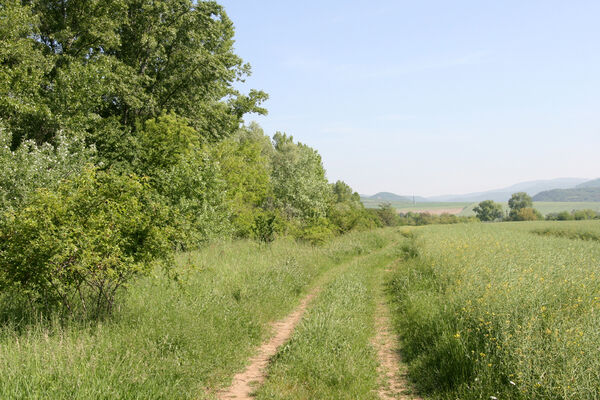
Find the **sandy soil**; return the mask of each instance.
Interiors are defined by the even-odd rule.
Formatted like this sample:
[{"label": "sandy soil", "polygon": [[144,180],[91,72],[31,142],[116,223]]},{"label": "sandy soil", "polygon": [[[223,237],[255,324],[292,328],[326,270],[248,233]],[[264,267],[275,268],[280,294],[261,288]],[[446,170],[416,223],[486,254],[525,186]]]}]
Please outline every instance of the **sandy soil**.
[{"label": "sandy soil", "polygon": [[233,381],[230,387],[218,393],[218,398],[222,400],[228,399],[249,400],[253,398],[252,394],[264,381],[266,377],[266,371],[270,358],[276,354],[278,347],[282,345],[289,339],[295,328],[295,327],[302,317],[312,299],[316,296],[318,290],[314,290],[302,300],[299,306],[290,314],[282,320],[272,324],[272,329],[275,334],[274,336],[261,345],[256,355],[250,359],[250,363],[246,369],[234,376]]},{"label": "sandy soil", "polygon": [[378,370],[380,381],[379,397],[383,400],[390,400],[394,399],[407,400],[420,400],[420,398],[413,393],[412,387],[408,380],[407,370],[405,365],[402,361],[399,351],[399,346],[397,338],[393,331],[392,326],[389,308],[382,298],[377,303],[375,322],[376,328],[376,335],[373,342],[377,352],[378,358],[380,364]]}]

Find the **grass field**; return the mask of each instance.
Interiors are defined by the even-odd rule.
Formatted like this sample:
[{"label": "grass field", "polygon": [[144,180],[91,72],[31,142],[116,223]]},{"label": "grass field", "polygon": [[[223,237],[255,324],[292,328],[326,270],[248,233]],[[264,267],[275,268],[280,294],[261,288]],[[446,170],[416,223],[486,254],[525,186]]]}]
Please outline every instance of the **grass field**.
[{"label": "grass field", "polygon": [[346,235],[320,248],[289,241],[278,241],[267,247],[250,242],[215,244],[200,252],[183,254],[178,258],[179,283],[168,280],[160,274],[137,282],[121,301],[122,306],[110,320],[98,323],[72,322],[39,322],[32,316],[28,322],[11,319],[15,308],[6,297],[1,299],[3,323],[0,329],[0,390],[1,399],[160,399],[213,398],[215,390],[229,383],[234,372],[242,367],[253,350],[268,333],[267,323],[288,313],[319,276],[333,267],[383,247],[391,241],[392,232],[378,231]]},{"label": "grass field", "polygon": [[381,383],[378,354],[374,347],[376,304],[380,299],[384,274],[395,329],[400,339],[402,354],[418,393],[429,399],[599,399],[600,391],[600,221],[573,221],[565,222],[479,223],[393,228],[345,235],[319,248],[283,239],[266,246],[246,241],[214,244],[199,252],[179,254],[177,283],[159,273],[134,283],[111,318],[99,322],[43,320],[17,312],[19,306],[0,296],[0,381],[0,399],[213,399],[230,384],[235,373],[244,369],[255,350],[270,334],[269,323],[291,313],[306,294],[321,287],[291,337],[270,361],[265,383],[256,389],[257,399],[376,399]]},{"label": "grass field", "polygon": [[287,345],[278,353],[269,369],[267,383],[259,390],[257,399],[377,399],[378,378],[377,373],[377,360],[370,341],[374,334],[374,323],[375,291],[382,269],[391,261],[398,257],[397,246],[373,254],[350,265],[326,287]]},{"label": "grass field", "polygon": [[600,232],[600,221],[583,221],[579,222],[554,222],[476,224],[445,226],[431,226],[414,229],[414,254],[419,254],[396,273],[389,286],[396,303],[396,324],[402,340],[405,359],[409,363],[411,376],[423,392],[436,399],[480,399],[485,398],[536,399],[596,399],[600,397],[600,287],[598,272],[600,265],[600,246],[596,240],[579,240],[573,232]]},{"label": "grass field", "polygon": [[[533,206],[544,215],[551,213],[557,213],[563,211],[568,211],[588,209],[600,212],[600,202],[534,202]],[[472,203],[467,205],[459,215],[464,216],[474,216],[473,208],[479,203]],[[505,211],[508,212],[508,203],[505,202],[500,204],[502,204]]]}]

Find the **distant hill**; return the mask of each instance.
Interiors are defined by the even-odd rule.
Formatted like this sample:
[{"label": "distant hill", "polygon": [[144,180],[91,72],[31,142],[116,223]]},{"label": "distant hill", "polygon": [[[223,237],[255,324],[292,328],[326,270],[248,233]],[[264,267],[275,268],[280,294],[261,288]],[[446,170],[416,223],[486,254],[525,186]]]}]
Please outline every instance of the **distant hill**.
[{"label": "distant hill", "polygon": [[[582,178],[555,178],[557,179],[529,181],[516,184],[503,188],[486,191],[455,195],[446,195],[427,197],[415,196],[414,199],[416,203],[435,202],[439,203],[456,202],[471,203],[486,200],[492,200],[498,202],[504,202],[508,201],[513,193],[520,192],[526,192],[537,201],[596,201],[594,192],[585,192],[566,194],[560,194],[557,192],[549,197],[545,194],[541,197],[535,197],[538,195],[550,191],[554,192],[561,189],[577,189],[600,188],[600,179],[591,180]],[[383,202],[398,203],[413,203],[413,196],[403,196],[388,192],[380,192],[371,196],[365,195],[361,195],[364,204],[379,204]],[[557,198],[562,200],[552,200],[549,198]]]},{"label": "distant hill", "polygon": [[429,197],[427,201],[450,202],[479,202],[485,200],[491,200],[499,202],[508,201],[512,194],[516,192],[525,192],[533,196],[541,192],[556,189],[566,189],[576,187],[574,186],[588,182],[588,180],[581,178],[556,178],[558,179],[530,181],[519,183],[508,187],[499,189],[482,192],[478,192],[459,195],[446,195]]},{"label": "distant hill", "polygon": [[600,188],[600,178],[597,179],[589,181],[587,181],[576,186],[576,188]]},{"label": "distant hill", "polygon": [[595,187],[577,186],[576,188],[568,189],[558,189],[546,191],[539,193],[533,197],[533,201],[560,202],[600,202],[600,186]]},{"label": "distant hill", "polygon": [[[362,200],[374,200],[382,202],[392,202],[413,203],[413,196],[403,196],[399,195],[389,192],[379,192],[374,195],[370,196],[365,195],[361,195]],[[414,200],[418,202],[424,202],[428,199],[419,196],[415,196]]]}]

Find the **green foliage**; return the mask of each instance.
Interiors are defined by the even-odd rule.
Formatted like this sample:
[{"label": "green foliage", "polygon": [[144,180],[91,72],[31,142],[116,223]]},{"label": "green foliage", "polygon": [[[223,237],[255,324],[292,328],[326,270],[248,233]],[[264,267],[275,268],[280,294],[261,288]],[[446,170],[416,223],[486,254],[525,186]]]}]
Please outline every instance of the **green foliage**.
[{"label": "green foliage", "polygon": [[256,239],[263,243],[270,243],[274,241],[275,237],[275,215],[266,215],[260,214],[255,217],[254,224],[252,228],[254,235]]},{"label": "green foliage", "polygon": [[252,90],[245,96],[232,86],[250,73],[250,68],[233,51],[233,25],[221,6],[212,1],[172,0],[151,1],[145,0],[92,0],[84,2],[71,1],[58,4],[53,0],[32,0],[27,7],[18,1],[10,0],[0,10],[0,30],[2,41],[0,76],[2,88],[1,115],[8,116],[9,127],[15,134],[15,145],[28,138],[40,143],[53,140],[61,129],[74,134],[84,134],[91,143],[97,143],[99,151],[112,148],[104,139],[106,129],[109,137],[118,130],[127,136],[139,121],[157,117],[166,109],[189,120],[197,135],[206,141],[214,141],[230,135],[237,129],[244,114],[251,112],[266,112],[258,105],[267,98],[264,92]]},{"label": "green foliage", "polygon": [[331,227],[328,219],[324,218],[315,218],[315,219],[304,221],[297,235],[299,239],[306,241],[314,245],[322,245],[332,239],[335,234]]},{"label": "green foliage", "polygon": [[497,220],[502,218],[503,212],[502,205],[491,200],[486,200],[479,203],[474,209],[476,216],[480,221],[484,221],[488,222]]},{"label": "green foliage", "polygon": [[148,272],[152,261],[170,254],[164,225],[166,211],[149,195],[147,184],[135,177],[97,171],[88,167],[79,176],[60,183],[55,191],[42,189],[31,195],[26,205],[16,210],[5,213],[0,220],[0,283],[3,290],[12,289],[24,294],[33,302],[40,304],[46,309],[58,304],[73,313],[78,303],[84,311],[98,313],[109,311],[113,304],[116,292],[134,277]]},{"label": "green foliage", "polygon": [[353,192],[349,185],[339,180],[331,185],[333,193],[333,202],[328,211],[328,219],[335,228],[338,233],[342,234],[354,229],[369,229],[375,227],[375,224],[366,211],[358,193]]},{"label": "green foliage", "polygon": [[512,220],[517,221],[531,221],[542,220],[543,216],[535,209],[531,207],[520,208],[512,217]]},{"label": "green foliage", "polygon": [[527,193],[523,192],[519,192],[513,194],[509,200],[508,205],[510,209],[509,218],[513,220],[516,220],[518,214],[521,209],[526,208],[533,208],[533,203],[531,197]]},{"label": "green foliage", "polygon": [[301,143],[294,143],[293,137],[277,132],[273,138],[275,151],[273,156],[271,182],[273,186],[274,206],[282,211],[287,218],[312,219],[325,217],[331,197],[331,191],[325,176],[325,171],[323,167],[321,158],[317,151]]},{"label": "green foliage", "polygon": [[382,203],[377,211],[377,215],[379,218],[383,226],[393,226],[397,225],[398,216],[395,208],[392,207],[390,203]]},{"label": "green foliage", "polygon": [[45,144],[40,146],[31,141],[24,142],[14,150],[11,150],[12,134],[0,125],[0,214],[9,209],[15,210],[27,203],[29,197],[39,188],[56,188],[60,181],[78,174],[85,165],[95,158],[95,151],[86,147],[82,141],[68,139],[62,136],[56,137],[56,145]]},{"label": "green foliage", "polygon": [[220,165],[221,173],[227,188],[227,200],[231,209],[232,221],[236,236],[241,237],[250,237],[254,221],[254,217],[262,212],[261,208],[265,205],[266,198],[271,194],[270,173],[270,162],[268,150],[264,150],[267,144],[272,147],[269,140],[265,145],[264,139],[265,135],[255,136],[247,135],[247,130],[243,129],[231,138],[218,143],[211,149],[213,156]]},{"label": "green foliage", "polygon": [[150,184],[158,193],[162,202],[169,210],[169,224],[174,228],[170,237],[175,247],[180,250],[197,248],[211,240],[231,236],[230,211],[226,197],[227,188],[225,182],[221,177],[221,170],[218,164],[211,156],[209,152],[200,149],[195,151],[187,157],[182,159],[176,164],[167,169],[159,171],[155,177],[151,177]]},{"label": "green foliage", "polygon": [[178,164],[190,156],[199,146],[199,142],[194,129],[190,127],[187,120],[172,113],[167,114],[163,113],[159,117],[146,120],[142,125],[138,126],[136,130],[137,148],[135,152],[136,159],[134,162],[134,166],[137,173],[146,176],[155,176],[162,171],[167,170]]},{"label": "green foliage", "polygon": [[[137,274],[126,270],[127,263],[135,270],[164,254],[144,247],[148,242],[137,232],[139,243],[127,236],[138,230],[160,229],[158,248],[168,251],[197,248],[215,239],[252,236],[270,242],[278,232],[319,245],[339,234],[374,226],[355,193],[341,181],[330,187],[318,151],[278,132],[271,141],[256,123],[239,128],[246,113],[266,113],[259,105],[268,97],[262,91],[239,92],[234,86],[250,74],[250,66],[234,53],[233,25],[221,6],[213,1],[171,0],[93,0],[87,1],[7,0],[0,3],[0,214],[5,235],[12,232],[4,254],[10,268],[30,270],[32,278],[3,277],[7,286],[27,294],[50,309],[53,303],[73,309],[75,292],[81,304],[89,304],[88,295],[103,299],[96,308],[110,309],[116,291]],[[25,242],[15,242],[16,233],[35,242],[36,255],[16,255]],[[81,271],[97,268],[109,275],[95,271],[99,284]],[[43,210],[55,208],[42,222]],[[30,264],[18,268],[18,262]]]}]

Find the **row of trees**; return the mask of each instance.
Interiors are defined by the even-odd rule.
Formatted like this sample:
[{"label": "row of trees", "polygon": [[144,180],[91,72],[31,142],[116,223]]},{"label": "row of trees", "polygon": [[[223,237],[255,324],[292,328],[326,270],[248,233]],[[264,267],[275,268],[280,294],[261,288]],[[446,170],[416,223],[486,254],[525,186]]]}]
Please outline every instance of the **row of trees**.
[{"label": "row of trees", "polygon": [[17,299],[26,298],[33,307],[100,313],[110,310],[117,291],[138,275],[147,273],[157,262],[167,266],[174,251],[196,248],[215,238],[239,237],[270,241],[279,233],[316,243],[350,230],[373,227],[377,222],[364,208],[358,195],[344,182],[328,183],[319,153],[282,132],[269,139],[257,124],[242,125],[245,114],[267,112],[261,105],[268,95],[255,89],[243,95],[233,86],[250,75],[250,68],[233,51],[233,24],[221,6],[213,1],[171,0],[92,0],[84,2],[44,0],[6,0],[0,3],[0,291]]},{"label": "row of trees", "polygon": [[512,195],[508,202],[509,212],[505,215],[502,205],[491,200],[486,200],[479,203],[474,209],[475,214],[480,221],[498,221],[502,220],[509,221],[527,221],[544,219],[540,212],[533,207],[533,203],[531,198],[526,192],[519,192]]},{"label": "row of trees", "polygon": [[558,213],[548,213],[545,217],[537,210],[533,206],[532,198],[526,192],[520,192],[512,195],[508,202],[509,212],[506,214],[503,209],[502,205],[491,200],[486,200],[479,203],[474,209],[475,214],[480,221],[517,221],[552,220],[575,220],[600,219],[600,213],[593,210],[574,210],[570,212],[566,211]]},{"label": "row of trees", "polygon": [[448,213],[444,213],[437,215],[425,212],[414,212],[400,213],[389,203],[382,203],[378,209],[370,209],[369,212],[374,218],[376,225],[380,227],[387,226],[418,226],[434,224],[448,224],[472,222],[474,218],[454,215]]}]

